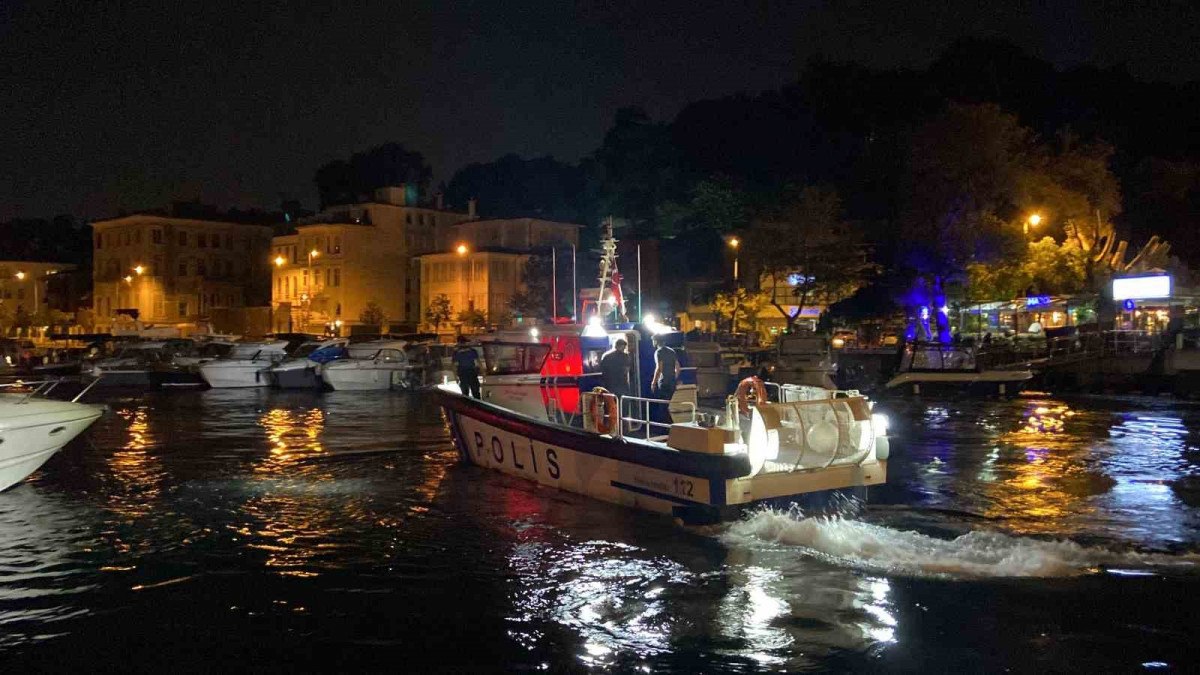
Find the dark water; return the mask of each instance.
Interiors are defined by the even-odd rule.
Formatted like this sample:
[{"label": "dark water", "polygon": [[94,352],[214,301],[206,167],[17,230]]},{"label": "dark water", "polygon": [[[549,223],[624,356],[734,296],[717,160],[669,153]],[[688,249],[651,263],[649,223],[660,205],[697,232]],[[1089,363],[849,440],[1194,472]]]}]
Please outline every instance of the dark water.
[{"label": "dark water", "polygon": [[0,669],[8,671],[407,671],[582,670],[716,672],[863,670],[925,672],[1194,670],[1200,546],[1200,406],[1148,399],[961,401],[886,404],[896,437],[888,487],[873,489],[867,508],[845,503],[840,519],[767,512],[728,528],[688,531],[655,517],[458,465],[436,409],[418,395],[303,394],[215,390],[110,399],[111,412],[25,484],[0,495]]}]

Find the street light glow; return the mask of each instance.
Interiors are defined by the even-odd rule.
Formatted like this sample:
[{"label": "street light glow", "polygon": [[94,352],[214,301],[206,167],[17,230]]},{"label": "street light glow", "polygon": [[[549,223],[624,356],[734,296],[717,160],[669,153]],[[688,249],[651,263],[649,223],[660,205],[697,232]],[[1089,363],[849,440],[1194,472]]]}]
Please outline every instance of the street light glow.
[{"label": "street light glow", "polygon": [[465,255],[468,251],[468,247],[464,244],[459,244],[456,249],[456,252],[460,255]]},{"label": "street light glow", "polygon": [[134,272],[138,275],[142,275],[144,273],[145,269],[142,265],[138,265],[133,268]]},{"label": "street light glow", "polygon": [[132,282],[132,277],[131,275],[127,275],[123,278],[125,282],[130,283]]},{"label": "street light glow", "polygon": [[25,276],[26,276],[24,272],[22,271],[18,271],[15,275],[15,277],[19,280],[24,280]]},{"label": "street light glow", "polygon": [[312,249],[309,253],[310,258],[315,258],[319,256],[319,251],[316,249]]},{"label": "street light glow", "polygon": [[1038,226],[1042,219],[1042,215],[1035,213],[1029,216],[1028,221],[1032,226]]},{"label": "street light glow", "polygon": [[284,257],[281,255],[274,258],[274,264],[278,267],[282,267],[286,262]]},{"label": "street light glow", "polygon": [[729,238],[729,244],[732,248],[736,249],[740,246],[740,241],[737,237]]}]

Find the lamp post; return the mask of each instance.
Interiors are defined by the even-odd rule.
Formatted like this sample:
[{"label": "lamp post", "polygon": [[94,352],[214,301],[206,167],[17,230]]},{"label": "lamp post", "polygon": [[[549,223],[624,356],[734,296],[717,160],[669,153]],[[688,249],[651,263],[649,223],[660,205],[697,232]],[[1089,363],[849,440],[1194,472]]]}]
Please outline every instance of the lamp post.
[{"label": "lamp post", "polygon": [[[33,297],[33,315],[38,311],[38,285],[36,275],[31,277],[31,281]],[[18,271],[15,276],[18,281],[24,281],[26,277],[26,273],[22,271]]]},{"label": "lamp post", "polygon": [[[140,282],[136,288],[131,290],[134,294],[134,305],[139,309],[139,316],[141,316],[140,307],[141,294],[144,289],[144,285]],[[146,269],[143,265],[139,264],[132,268],[133,271],[139,279],[141,278]],[[148,310],[147,315],[150,314]]]},{"label": "lamp post", "polygon": [[469,251],[468,247],[464,244],[459,244],[456,248],[456,253],[460,256],[464,258],[466,268],[465,272],[465,276],[467,303],[467,309],[473,312],[474,306],[473,299],[471,293],[471,283],[473,274],[471,262],[468,255]]},{"label": "lamp post", "polygon": [[1038,213],[1033,213],[1023,222],[1023,233],[1025,237],[1028,237],[1030,228],[1031,226],[1036,228],[1042,220],[1042,216]]},{"label": "lamp post", "polygon": [[312,279],[313,274],[312,269],[313,260],[319,256],[319,251],[314,248],[309,251],[307,255],[307,270],[305,288],[303,325],[302,330],[307,330],[311,317],[312,287],[316,284],[313,284]]},{"label": "lamp post", "polygon": [[739,268],[740,240],[736,237],[731,237],[728,241],[729,246],[733,249],[734,253],[733,278],[734,284],[734,307],[731,320],[731,333],[737,334],[737,316],[740,309],[739,284]]}]

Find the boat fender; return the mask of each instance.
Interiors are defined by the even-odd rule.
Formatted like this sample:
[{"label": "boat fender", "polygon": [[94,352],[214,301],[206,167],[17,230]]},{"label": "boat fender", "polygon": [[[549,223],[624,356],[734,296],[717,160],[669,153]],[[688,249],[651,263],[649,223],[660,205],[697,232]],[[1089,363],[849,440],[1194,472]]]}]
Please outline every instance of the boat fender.
[{"label": "boat fender", "polygon": [[751,376],[742,380],[739,384],[735,395],[737,399],[739,413],[743,415],[749,415],[749,394],[753,392],[755,403],[764,403],[769,400],[762,380],[755,376]]},{"label": "boat fender", "polygon": [[[596,431],[601,434],[612,434],[617,427],[618,419],[618,400],[616,396],[603,387],[595,387],[592,392],[595,395],[591,397],[590,405],[590,413],[596,427]],[[603,401],[603,415],[600,411],[600,406]]]}]

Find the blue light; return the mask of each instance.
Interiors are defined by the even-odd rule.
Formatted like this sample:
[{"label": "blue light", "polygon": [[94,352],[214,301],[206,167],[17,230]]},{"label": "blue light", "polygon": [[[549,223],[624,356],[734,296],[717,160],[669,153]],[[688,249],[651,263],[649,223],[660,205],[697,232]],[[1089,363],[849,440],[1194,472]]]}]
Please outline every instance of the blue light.
[{"label": "blue light", "polygon": [[1026,304],[1027,308],[1047,306],[1051,304],[1051,300],[1050,296],[1042,295],[1030,296],[1026,297]]},{"label": "blue light", "polygon": [[930,314],[928,306],[922,306],[920,309],[920,319],[923,321],[928,321]]},{"label": "blue light", "polygon": [[1123,307],[1125,311],[1133,312],[1136,308],[1136,302],[1132,299],[1126,299],[1123,303]]}]

